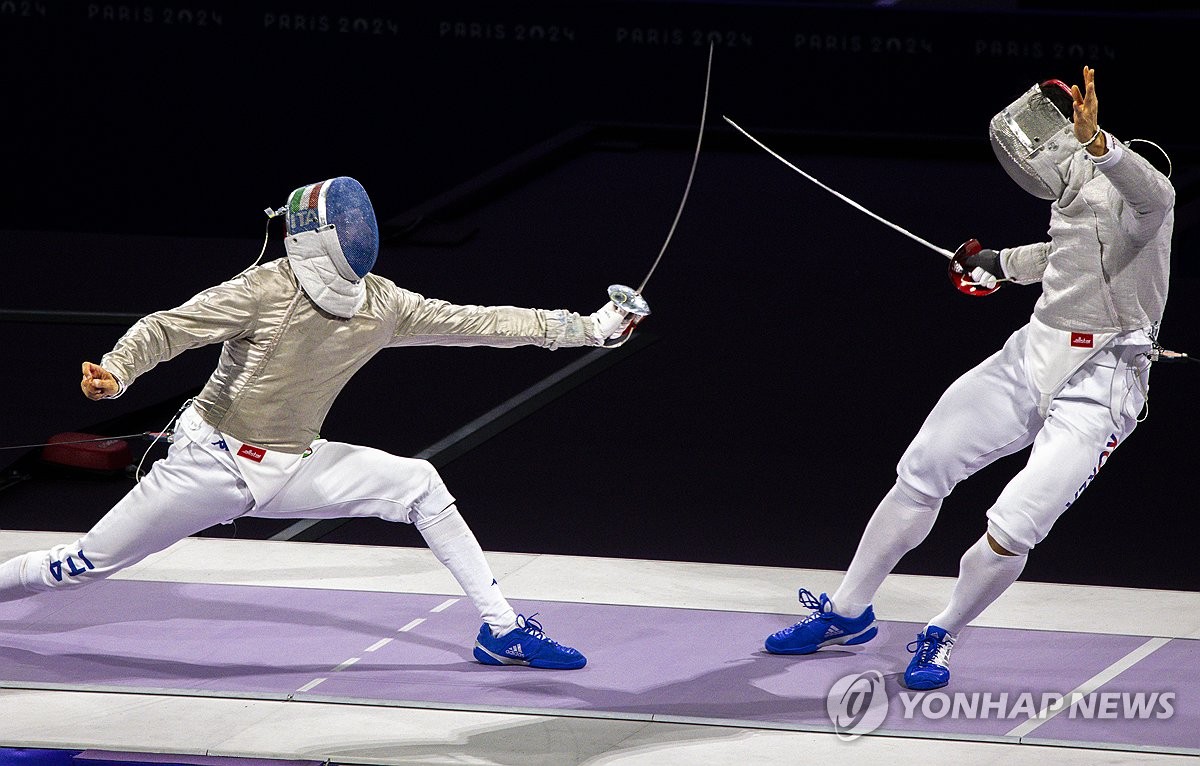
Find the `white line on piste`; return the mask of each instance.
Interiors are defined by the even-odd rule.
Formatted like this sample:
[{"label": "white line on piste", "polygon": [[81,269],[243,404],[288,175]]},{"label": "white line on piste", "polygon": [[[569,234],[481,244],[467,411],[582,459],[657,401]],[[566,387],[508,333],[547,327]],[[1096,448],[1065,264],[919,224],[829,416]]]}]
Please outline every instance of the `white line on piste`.
[{"label": "white line on piste", "polygon": [[437,606],[429,610],[434,613],[440,612],[446,609],[461,599],[453,598],[455,599],[449,599],[443,602]]},{"label": "white line on piste", "polygon": [[1067,694],[1060,702],[1039,711],[1037,716],[1022,723],[1007,733],[1008,737],[1023,737],[1051,719],[1063,710],[1068,708],[1072,702],[1090,694],[1170,641],[1170,638],[1156,637],[1150,639]]},{"label": "white line on piste", "polygon": [[397,630],[397,632],[407,632],[411,630],[417,626],[425,621],[425,618],[418,618],[413,620],[409,623]]},{"label": "white line on piste", "polygon": [[390,638],[385,638],[378,641],[363,651],[367,652],[373,652],[384,646],[394,639]]},{"label": "white line on piste", "polygon": [[339,664],[339,665],[333,668],[331,672],[338,672],[354,664],[361,659],[357,657],[352,657]]},{"label": "white line on piste", "polygon": [[[357,657],[353,657],[344,661],[335,667],[331,669],[331,672],[338,672],[354,664],[361,659]],[[322,677],[313,680],[298,689],[297,692],[304,692],[310,690],[328,678]],[[381,645],[391,639],[387,639],[378,644]]]}]

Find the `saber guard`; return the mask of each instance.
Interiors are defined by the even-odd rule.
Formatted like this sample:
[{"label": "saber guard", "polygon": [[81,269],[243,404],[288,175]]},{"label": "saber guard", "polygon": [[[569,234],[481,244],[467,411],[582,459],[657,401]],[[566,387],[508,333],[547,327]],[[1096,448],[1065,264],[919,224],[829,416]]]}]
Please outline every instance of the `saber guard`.
[{"label": "saber guard", "polygon": [[629,313],[633,317],[619,333],[605,340],[602,347],[609,348],[614,348],[624,344],[630,337],[635,327],[643,318],[651,313],[648,304],[639,292],[630,287],[619,284],[609,285],[608,292],[608,297],[617,307]]},{"label": "saber guard", "polygon": [[977,239],[972,238],[963,243],[952,256],[948,268],[948,274],[952,282],[959,291],[973,297],[981,297],[995,292],[1000,286],[999,282],[993,287],[989,288],[972,281],[964,263],[965,259],[981,251],[983,247]]}]

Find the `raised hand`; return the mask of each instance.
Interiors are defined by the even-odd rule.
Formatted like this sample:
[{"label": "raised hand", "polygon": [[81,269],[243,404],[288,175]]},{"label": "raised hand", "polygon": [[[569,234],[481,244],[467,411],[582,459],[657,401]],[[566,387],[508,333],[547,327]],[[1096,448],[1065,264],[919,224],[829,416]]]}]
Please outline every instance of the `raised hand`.
[{"label": "raised hand", "polygon": [[99,400],[115,396],[119,390],[119,384],[111,373],[99,365],[85,361],[82,365],[82,375],[81,388],[85,396],[92,400]]},{"label": "raised hand", "polygon": [[1083,91],[1077,84],[1071,87],[1073,100],[1074,120],[1073,126],[1076,139],[1092,154],[1101,155],[1107,152],[1105,137],[1098,129],[1098,101],[1094,85],[1095,77],[1094,70],[1085,65],[1083,69]]}]

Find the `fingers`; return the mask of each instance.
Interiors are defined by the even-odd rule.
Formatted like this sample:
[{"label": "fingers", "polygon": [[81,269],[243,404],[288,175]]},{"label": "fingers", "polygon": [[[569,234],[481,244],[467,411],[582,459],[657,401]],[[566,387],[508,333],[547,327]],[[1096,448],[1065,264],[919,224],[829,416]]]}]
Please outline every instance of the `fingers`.
[{"label": "fingers", "polygon": [[111,379],[112,375],[105,369],[97,364],[85,361],[82,365],[82,373],[85,380],[94,379],[101,381]]},{"label": "fingers", "polygon": [[1094,139],[1096,135],[1098,124],[1098,104],[1094,84],[1095,70],[1085,65],[1082,70],[1083,86],[1071,85],[1073,104],[1073,119],[1075,136],[1082,143]]},{"label": "fingers", "polygon": [[102,399],[112,395],[116,392],[117,386],[112,374],[99,365],[84,361],[82,365],[82,372],[81,389],[85,396],[92,400]]},{"label": "fingers", "polygon": [[1086,65],[1083,68],[1083,87],[1082,91],[1078,85],[1072,85],[1071,88],[1073,99],[1077,106],[1085,102],[1094,102],[1095,97],[1094,84],[1094,70]]},{"label": "fingers", "polygon": [[84,395],[89,399],[95,401],[105,398],[108,394],[103,389],[103,382],[89,378],[85,378],[81,383],[81,389]]},{"label": "fingers", "polygon": [[86,397],[92,400],[98,400],[106,397],[108,393],[105,389],[103,381],[95,378],[85,377],[81,382],[81,390]]}]

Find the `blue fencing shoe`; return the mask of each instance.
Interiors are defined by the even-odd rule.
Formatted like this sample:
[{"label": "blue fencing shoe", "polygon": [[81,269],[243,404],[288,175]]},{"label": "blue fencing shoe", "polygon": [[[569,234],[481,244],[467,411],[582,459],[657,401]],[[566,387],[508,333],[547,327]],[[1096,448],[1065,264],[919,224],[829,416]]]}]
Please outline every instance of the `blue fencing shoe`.
[{"label": "blue fencing shoe", "polygon": [[873,610],[869,605],[861,615],[852,618],[837,614],[832,610],[833,605],[825,593],[821,594],[819,600],[807,589],[799,589],[799,600],[802,605],[815,611],[801,622],[771,635],[765,641],[765,647],[768,652],[776,654],[808,654],[828,645],[855,645],[864,643],[875,637],[878,631]]},{"label": "blue fencing shoe", "polygon": [[481,627],[473,652],[474,657],[481,663],[489,665],[523,665],[537,668],[558,669],[578,669],[586,664],[586,657],[573,648],[559,644],[546,636],[540,623],[534,619],[535,615],[528,618],[518,614],[516,628],[501,637],[495,637],[489,625],[484,623]]},{"label": "blue fencing shoe", "polygon": [[950,680],[949,661],[955,641],[954,635],[937,626],[929,625],[915,640],[908,645],[908,651],[915,653],[904,674],[905,685],[911,690],[930,690],[946,686]]}]

